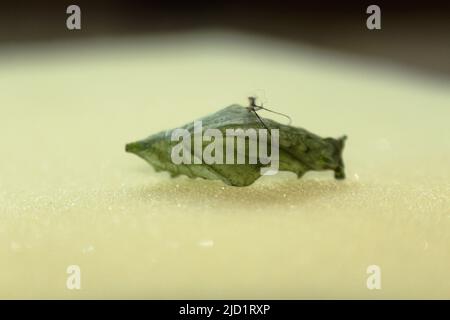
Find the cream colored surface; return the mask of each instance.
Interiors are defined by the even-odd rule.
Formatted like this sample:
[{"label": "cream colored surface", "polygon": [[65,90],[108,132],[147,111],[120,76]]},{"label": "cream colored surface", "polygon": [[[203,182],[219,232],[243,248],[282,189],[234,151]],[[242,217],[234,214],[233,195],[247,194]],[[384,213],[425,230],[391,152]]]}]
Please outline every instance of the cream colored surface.
[{"label": "cream colored surface", "polygon": [[[0,57],[0,298],[450,298],[450,83],[417,78],[406,71],[383,65],[366,65],[356,60],[310,49],[247,36],[217,33],[199,33],[176,38],[138,38],[120,42],[101,40],[75,44],[26,47],[1,51]],[[267,105],[289,114],[297,125],[323,136],[349,135],[344,155],[348,179],[343,182],[335,182],[331,173],[311,174],[300,180],[287,173],[274,177],[264,177],[248,188],[234,188],[215,182],[182,178],[170,179],[168,174],[155,172],[140,158],[124,152],[124,144],[164,129],[177,127],[232,103],[246,103],[246,96],[262,90],[267,98]],[[382,290],[369,291],[366,287],[366,268],[374,263],[382,269]],[[66,267],[73,264],[80,265],[82,274],[82,290],[66,290]]]}]

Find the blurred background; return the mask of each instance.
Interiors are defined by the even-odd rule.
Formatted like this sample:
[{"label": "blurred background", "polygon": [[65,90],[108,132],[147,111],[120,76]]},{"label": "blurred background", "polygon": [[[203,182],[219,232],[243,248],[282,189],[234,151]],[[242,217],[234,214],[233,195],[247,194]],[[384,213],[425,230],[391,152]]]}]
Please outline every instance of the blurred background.
[{"label": "blurred background", "polygon": [[[277,1],[270,0],[252,1],[153,1],[106,1],[47,1],[14,1],[2,2],[0,13],[0,43],[3,48],[14,48],[16,44],[33,43],[53,43],[59,41],[72,41],[89,38],[102,37],[111,37],[116,38],[136,35],[184,33],[201,30],[223,30],[243,32],[277,38],[297,43],[307,44],[328,50],[332,50],[379,60],[391,62],[422,72],[447,77],[450,72],[450,22],[448,1],[363,1],[297,1],[293,0]],[[78,4],[82,9],[82,31],[70,32],[65,28],[65,10],[69,4]],[[382,6],[382,30],[375,32],[369,32],[364,23],[367,17],[365,10],[371,4]]]}]

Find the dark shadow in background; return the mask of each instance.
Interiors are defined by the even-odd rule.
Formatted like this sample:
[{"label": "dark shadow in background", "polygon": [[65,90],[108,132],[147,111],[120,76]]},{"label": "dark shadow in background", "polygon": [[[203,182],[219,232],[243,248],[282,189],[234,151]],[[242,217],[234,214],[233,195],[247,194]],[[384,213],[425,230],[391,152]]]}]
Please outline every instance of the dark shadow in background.
[{"label": "dark shadow in background", "polygon": [[[391,62],[412,68],[417,71],[446,79],[450,79],[450,1],[325,1],[303,2],[298,0],[220,1],[160,1],[124,1],[114,0],[90,1],[86,0],[76,1],[55,0],[51,1],[22,1],[0,2],[0,48],[7,47],[13,48],[17,43],[67,41],[101,36],[116,37],[154,33],[184,32],[201,29],[216,29],[235,30],[284,39],[298,43],[304,43],[318,47]],[[82,12],[82,31],[70,31],[66,29],[66,7],[71,4],[80,5]],[[382,9],[382,30],[371,31],[366,28],[366,7],[371,4],[378,4]]]}]

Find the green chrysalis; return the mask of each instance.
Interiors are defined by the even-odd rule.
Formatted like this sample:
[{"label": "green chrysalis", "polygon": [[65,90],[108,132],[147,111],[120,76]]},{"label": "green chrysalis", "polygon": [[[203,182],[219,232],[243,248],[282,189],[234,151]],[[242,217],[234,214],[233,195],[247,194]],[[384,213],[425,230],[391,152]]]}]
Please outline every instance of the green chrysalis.
[{"label": "green chrysalis", "polygon": [[[250,112],[249,108],[238,105],[231,105],[215,113],[188,124],[180,128],[164,131],[150,136],[143,140],[127,144],[126,151],[136,154],[153,166],[156,171],[167,171],[174,177],[181,175],[185,175],[191,178],[218,179],[229,185],[236,186],[249,186],[260,177],[270,158],[267,154],[271,153],[272,161],[271,165],[276,162],[278,170],[295,172],[299,178],[306,172],[310,170],[320,171],[327,170],[333,170],[335,179],[344,179],[345,175],[342,157],[346,136],[337,139],[331,138],[322,138],[301,128],[282,124],[270,119],[257,117],[255,112]],[[264,155],[263,133],[266,129],[270,130],[268,137],[271,142]],[[235,137],[227,134],[231,132],[235,132]],[[220,141],[221,137],[225,137],[225,141]],[[273,156],[278,153],[277,159]],[[211,158],[216,161],[211,163]],[[197,127],[200,122],[201,128]],[[255,151],[256,157],[252,156]]]}]

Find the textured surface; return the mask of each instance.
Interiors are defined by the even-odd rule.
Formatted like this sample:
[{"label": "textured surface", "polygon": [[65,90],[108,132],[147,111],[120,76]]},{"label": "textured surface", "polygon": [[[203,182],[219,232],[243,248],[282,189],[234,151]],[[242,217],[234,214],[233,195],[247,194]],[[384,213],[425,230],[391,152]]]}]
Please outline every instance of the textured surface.
[{"label": "textured surface", "polygon": [[[448,84],[415,78],[401,70],[349,61],[342,57],[235,35],[203,34],[172,40],[144,38],[117,44],[99,41],[74,47],[24,48],[20,53],[3,51],[0,56],[0,297],[123,298],[395,298],[426,297],[449,298],[450,232],[450,96]],[[322,136],[338,136],[345,132],[350,137],[345,150],[347,180],[335,182],[331,173],[307,174],[300,180],[288,173],[273,177],[263,177],[248,188],[228,187],[217,181],[191,180],[184,177],[172,179],[165,173],[156,173],[140,159],[123,151],[124,144],[136,138],[177,126],[212,112],[211,108],[233,102],[244,104],[247,96],[262,88],[266,89],[267,106],[290,115],[295,123]],[[372,264],[380,265],[382,272],[382,291],[369,291],[366,287],[366,267]],[[66,267],[71,264],[80,265],[82,272],[82,291],[66,290]]]}]

